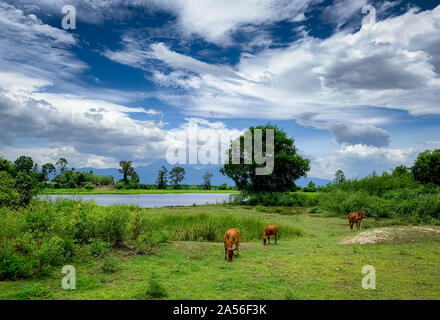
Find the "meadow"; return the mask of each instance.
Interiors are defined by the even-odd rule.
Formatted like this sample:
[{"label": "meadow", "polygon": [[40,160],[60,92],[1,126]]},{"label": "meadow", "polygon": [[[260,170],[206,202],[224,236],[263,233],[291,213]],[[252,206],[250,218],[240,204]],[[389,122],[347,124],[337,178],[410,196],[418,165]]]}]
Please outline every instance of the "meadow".
[{"label": "meadow", "polygon": [[[360,234],[349,229],[346,217],[323,214],[316,208],[273,206],[208,205],[187,207],[141,209],[134,206],[120,206],[100,207],[92,203],[64,200],[55,202],[33,201],[29,207],[18,212],[3,208],[0,212],[0,234],[1,262],[0,299],[440,299],[440,290],[438,261],[440,261],[440,232],[398,231],[402,228],[414,228],[406,222],[394,219],[369,217],[361,225],[366,232],[387,228],[399,232],[399,237],[366,245],[356,243],[342,244],[344,240]],[[224,260],[222,237],[225,230],[232,227],[240,228],[242,236],[240,256],[230,263]],[[261,231],[266,224],[279,224],[281,236],[277,245],[262,246]],[[75,291],[61,289],[62,267],[66,263],[76,267],[77,279]],[[360,284],[364,275],[360,272],[365,264],[376,267],[376,290],[364,290]],[[425,224],[424,228],[436,228]]]}]

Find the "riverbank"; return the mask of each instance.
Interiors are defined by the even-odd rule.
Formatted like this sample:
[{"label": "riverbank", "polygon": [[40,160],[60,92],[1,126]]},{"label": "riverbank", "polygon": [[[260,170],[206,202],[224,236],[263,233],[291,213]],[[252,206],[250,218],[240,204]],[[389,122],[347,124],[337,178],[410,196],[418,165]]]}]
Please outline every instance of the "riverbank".
[{"label": "riverbank", "polygon": [[70,189],[43,189],[40,194],[75,194],[85,195],[88,194],[167,194],[190,193],[239,193],[239,190],[215,190],[193,189],[139,189],[119,190],[115,189],[109,190],[97,189],[89,190],[82,188],[74,188]]}]

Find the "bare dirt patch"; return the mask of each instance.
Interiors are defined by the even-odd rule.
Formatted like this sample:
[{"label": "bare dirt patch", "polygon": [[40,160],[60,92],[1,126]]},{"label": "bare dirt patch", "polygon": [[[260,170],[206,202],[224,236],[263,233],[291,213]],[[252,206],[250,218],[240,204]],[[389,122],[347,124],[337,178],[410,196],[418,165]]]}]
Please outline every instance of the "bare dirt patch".
[{"label": "bare dirt patch", "polygon": [[378,228],[360,232],[355,235],[351,235],[344,238],[340,241],[340,244],[358,244],[362,245],[375,244],[398,243],[407,243],[429,241],[440,241],[440,227],[426,226],[410,226],[406,227],[398,227],[390,228],[392,227]]}]

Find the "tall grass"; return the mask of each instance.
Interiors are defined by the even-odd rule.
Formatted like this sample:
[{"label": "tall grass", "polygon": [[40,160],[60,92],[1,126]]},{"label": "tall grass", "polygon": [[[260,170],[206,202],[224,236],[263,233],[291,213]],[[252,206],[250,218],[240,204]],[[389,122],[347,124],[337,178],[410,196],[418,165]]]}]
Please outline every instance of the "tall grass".
[{"label": "tall grass", "polygon": [[[44,274],[52,267],[67,262],[84,253],[92,257],[102,257],[107,249],[112,247],[133,248],[143,253],[152,253],[156,247],[162,243],[176,240],[185,241],[208,241],[221,242],[225,231],[231,227],[240,228],[242,241],[260,240],[265,223],[260,217],[217,216],[206,213],[171,213],[153,209],[141,209],[136,206],[118,205],[101,207],[92,202],[85,202],[66,199],[53,201],[34,200],[28,208],[15,211],[4,208],[0,208],[0,279],[13,279]],[[287,225],[282,227],[282,236],[288,238],[302,235],[302,230]]]}]

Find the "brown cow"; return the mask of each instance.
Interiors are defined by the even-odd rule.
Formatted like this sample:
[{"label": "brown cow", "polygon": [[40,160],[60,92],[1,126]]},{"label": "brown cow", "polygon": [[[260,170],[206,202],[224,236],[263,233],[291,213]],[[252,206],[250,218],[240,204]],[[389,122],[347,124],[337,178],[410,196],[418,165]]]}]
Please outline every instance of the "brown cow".
[{"label": "brown cow", "polygon": [[349,224],[352,231],[353,229],[353,225],[356,224],[357,230],[360,230],[360,226],[362,219],[366,216],[366,212],[364,211],[361,211],[357,212],[353,212],[348,215]]},{"label": "brown cow", "polygon": [[269,225],[265,227],[263,231],[263,244],[266,245],[266,239],[268,239],[270,245],[270,236],[273,235],[274,235],[275,239],[275,244],[277,244],[278,228],[278,226],[276,225]]},{"label": "brown cow", "polygon": [[[234,251],[235,249],[237,257],[239,254],[239,250],[240,232],[238,229],[234,228],[231,229],[227,230],[224,236],[224,241],[225,259],[226,261],[226,254],[228,257],[228,261],[231,262],[233,257]],[[233,247],[234,243],[236,247],[234,250]]]}]

